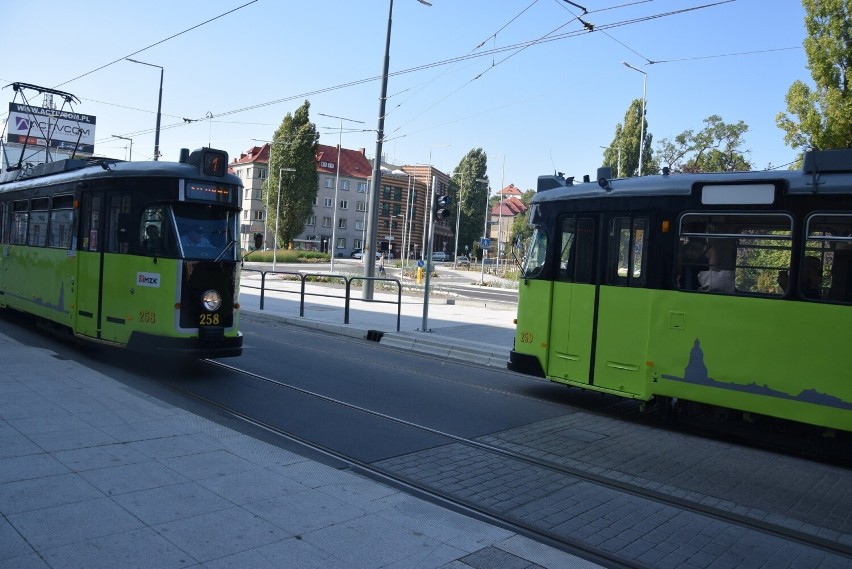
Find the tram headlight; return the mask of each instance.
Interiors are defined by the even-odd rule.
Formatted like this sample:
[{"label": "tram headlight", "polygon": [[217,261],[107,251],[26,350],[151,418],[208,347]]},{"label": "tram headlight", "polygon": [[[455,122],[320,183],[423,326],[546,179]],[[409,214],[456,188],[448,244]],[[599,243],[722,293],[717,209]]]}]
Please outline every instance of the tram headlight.
[{"label": "tram headlight", "polygon": [[202,296],[202,303],[205,309],[209,311],[215,311],[219,309],[222,303],[222,298],[219,292],[211,289],[204,292]]}]

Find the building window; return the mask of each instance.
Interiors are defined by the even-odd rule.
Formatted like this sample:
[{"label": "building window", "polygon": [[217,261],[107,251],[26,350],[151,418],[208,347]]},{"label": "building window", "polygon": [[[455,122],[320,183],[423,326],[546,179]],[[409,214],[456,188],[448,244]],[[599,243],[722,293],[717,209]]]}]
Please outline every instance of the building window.
[{"label": "building window", "polygon": [[401,205],[399,204],[394,204],[393,207],[393,214],[394,216],[398,216],[401,215]]},{"label": "building window", "polygon": [[267,170],[265,169],[258,169],[258,178],[261,179],[266,179],[267,175]]},{"label": "building window", "polygon": [[324,198],[324,207],[329,208],[333,206],[333,199],[331,198]]},{"label": "building window", "polygon": [[323,217],[323,221],[322,226],[325,227],[331,227],[332,225],[332,221],[331,217]]},{"label": "building window", "polygon": [[252,178],[253,170],[250,168],[249,167],[246,171],[246,178],[248,179]]},{"label": "building window", "polygon": [[367,182],[359,182],[357,191],[360,193],[366,193],[367,191],[368,186]]},{"label": "building window", "polygon": [[343,190],[348,191],[349,189],[349,180],[341,180],[340,183],[340,189]]},{"label": "building window", "polygon": [[345,218],[341,218],[339,219],[338,220],[338,229],[346,229],[347,223],[347,219]]},{"label": "building window", "polygon": [[348,209],[348,201],[346,200],[340,200],[338,205],[339,209],[345,210]]},{"label": "building window", "polygon": [[390,199],[391,195],[391,187],[387,186],[383,186],[382,189],[382,197],[385,199]]},{"label": "building window", "polygon": [[366,212],[367,208],[366,207],[366,202],[365,202],[360,201],[356,202],[356,211],[361,212]]},{"label": "building window", "polygon": [[365,230],[364,229],[365,225],[363,220],[356,220],[355,223],[355,229],[361,231]]},{"label": "building window", "polygon": [[402,192],[401,188],[394,188],[394,199],[398,201],[399,200],[401,200]]},{"label": "building window", "polygon": [[337,239],[337,249],[344,249],[346,246],[346,239],[341,237]]},{"label": "building window", "polygon": [[362,247],[362,240],[360,239],[354,239],[353,242],[353,248],[357,249],[361,249]]},{"label": "building window", "polygon": [[258,210],[256,211],[255,212],[255,220],[263,220],[264,218],[264,213],[262,210]]},{"label": "building window", "polygon": [[315,226],[316,224],[316,217],[315,215],[311,215],[307,223],[307,225],[311,226]]},{"label": "building window", "polygon": [[326,168],[331,169],[333,170],[335,166],[334,163],[324,161],[320,161],[320,166]]},{"label": "building window", "polygon": [[328,188],[333,188],[334,186],[334,179],[331,177],[326,177],[325,180],[325,187]]},{"label": "building window", "polygon": [[389,205],[390,204],[386,202],[382,202],[381,205],[381,215],[384,216],[388,216],[390,211]]},{"label": "building window", "polygon": [[248,211],[247,209],[243,211],[243,218],[244,220],[248,220],[249,218],[249,209]]}]

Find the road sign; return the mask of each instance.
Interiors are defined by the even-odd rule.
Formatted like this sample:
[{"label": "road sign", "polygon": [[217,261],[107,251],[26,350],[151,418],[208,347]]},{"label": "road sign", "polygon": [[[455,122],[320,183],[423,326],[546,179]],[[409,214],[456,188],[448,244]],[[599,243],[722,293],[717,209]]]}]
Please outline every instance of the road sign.
[{"label": "road sign", "polygon": [[394,239],[395,238],[391,235],[387,235],[385,239],[388,241],[393,241]]},{"label": "road sign", "polygon": [[421,268],[424,267],[424,261],[422,259],[417,261],[417,266]]},{"label": "road sign", "polygon": [[481,248],[484,249],[488,249],[490,246],[490,239],[486,238],[481,238]]}]

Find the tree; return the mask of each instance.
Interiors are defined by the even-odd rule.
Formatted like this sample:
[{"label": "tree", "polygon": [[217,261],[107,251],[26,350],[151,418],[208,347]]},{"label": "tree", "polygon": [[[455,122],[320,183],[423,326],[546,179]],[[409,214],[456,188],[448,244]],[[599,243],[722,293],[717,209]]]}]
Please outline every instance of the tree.
[{"label": "tree", "polygon": [[[306,101],[292,115],[288,113],[275,133],[270,147],[269,168],[269,175],[266,182],[270,208],[268,222],[271,227],[278,226],[277,242],[285,247],[291,245],[294,238],[302,232],[313,211],[313,205],[318,193],[318,178],[316,166],[318,136],[315,125],[309,121],[310,102]],[[280,209],[278,209],[279,199],[278,192],[280,186]]]},{"label": "tree", "polygon": [[529,225],[530,205],[532,200],[535,195],[536,191],[531,189],[524,192],[521,196],[521,200],[527,208],[523,214],[516,216],[513,222],[511,234],[512,243],[525,245],[529,240],[532,235],[533,228]]},{"label": "tree", "polygon": [[776,123],[785,133],[785,143],[795,149],[824,149],[852,147],[852,94],[849,89],[849,75],[852,64],[852,11],[848,0],[802,0],[806,11],[805,24],[807,32],[804,47],[815,86],[813,90],[801,81],[795,81],[786,94],[787,113],[781,112],[776,116]]},{"label": "tree", "polygon": [[453,172],[453,183],[459,190],[458,195],[454,201],[454,206],[460,209],[459,216],[459,249],[463,251],[465,246],[473,248],[479,246],[479,239],[482,235],[485,213],[484,208],[488,191],[488,183],[477,182],[478,179],[487,179],[487,155],[480,147],[469,151],[461,160]]},{"label": "tree", "polygon": [[667,166],[672,173],[689,172],[693,173],[704,172],[717,172],[750,170],[752,165],[745,155],[748,151],[741,150],[744,143],[743,136],[749,128],[742,120],[735,124],[727,124],[717,114],[704,119],[705,127],[699,131],[687,130],[678,135],[672,140],[665,138],[658,143],[657,153],[661,162]]},{"label": "tree", "polygon": [[[609,147],[605,150],[603,164],[612,168],[617,177],[634,176],[638,174],[640,139],[642,135],[642,99],[636,99],[631,102],[625,115],[623,124],[616,125],[615,135]],[[648,129],[647,120],[644,124],[644,144],[642,154],[642,173],[648,173],[658,170],[652,154],[651,143],[653,138]]]}]

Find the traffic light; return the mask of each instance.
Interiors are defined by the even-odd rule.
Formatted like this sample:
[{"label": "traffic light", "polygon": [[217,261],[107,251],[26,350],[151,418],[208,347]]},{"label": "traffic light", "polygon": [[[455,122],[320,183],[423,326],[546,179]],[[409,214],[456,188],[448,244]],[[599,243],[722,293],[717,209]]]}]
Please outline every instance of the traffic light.
[{"label": "traffic light", "polygon": [[436,222],[450,217],[450,212],[449,208],[451,204],[451,199],[449,195],[440,195],[442,196],[437,196],[433,211]]}]

